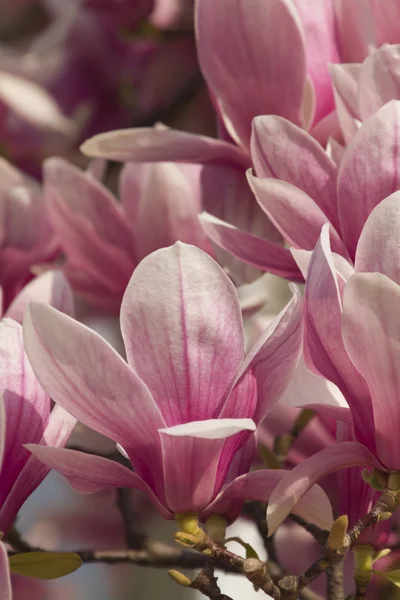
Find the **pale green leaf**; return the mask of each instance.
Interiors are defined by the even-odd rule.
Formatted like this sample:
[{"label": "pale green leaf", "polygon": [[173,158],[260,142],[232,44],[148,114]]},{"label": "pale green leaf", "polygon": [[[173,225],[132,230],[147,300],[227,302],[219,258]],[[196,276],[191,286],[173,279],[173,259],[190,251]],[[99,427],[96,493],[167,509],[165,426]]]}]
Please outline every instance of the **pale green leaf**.
[{"label": "pale green leaf", "polygon": [[75,571],[81,566],[82,562],[78,554],[67,552],[29,552],[11,556],[9,560],[10,565],[10,569],[12,573],[32,578],[43,579],[54,579],[62,577]]}]

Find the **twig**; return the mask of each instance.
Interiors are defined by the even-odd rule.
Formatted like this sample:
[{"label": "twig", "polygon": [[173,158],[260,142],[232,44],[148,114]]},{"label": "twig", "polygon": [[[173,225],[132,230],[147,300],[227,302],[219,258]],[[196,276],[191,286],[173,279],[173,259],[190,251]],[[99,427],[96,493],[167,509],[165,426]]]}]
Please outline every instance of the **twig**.
[{"label": "twig", "polygon": [[343,560],[329,566],[327,570],[327,600],[344,600],[344,587],[343,564]]},{"label": "twig", "polygon": [[214,559],[219,560],[230,565],[239,572],[246,576],[247,579],[252,582],[256,589],[260,589],[271,596],[276,600],[280,600],[281,596],[279,588],[275,584],[268,570],[267,564],[256,558],[243,558],[233,553],[215,542],[204,532],[199,537],[181,532],[175,535],[175,539],[182,544],[199,551]]},{"label": "twig", "polygon": [[295,514],[292,513],[289,515],[291,520],[295,522],[312,535],[313,538],[321,544],[325,545],[328,538],[329,532],[325,530]]},{"label": "twig", "polygon": [[147,536],[142,532],[138,530],[138,526],[131,500],[131,490],[126,488],[117,488],[117,505],[125,525],[125,537],[128,548],[136,550],[143,548]]},{"label": "twig", "polygon": [[314,411],[310,409],[303,409],[296,419],[289,433],[283,434],[275,438],[273,450],[280,464],[284,463],[288,456],[289,452],[299,436],[315,415]]},{"label": "twig", "polygon": [[199,591],[211,600],[232,600],[228,595],[222,594],[220,589],[217,583],[217,578],[215,577],[214,570],[212,565],[208,564],[198,575],[195,579],[191,584],[190,587]]}]

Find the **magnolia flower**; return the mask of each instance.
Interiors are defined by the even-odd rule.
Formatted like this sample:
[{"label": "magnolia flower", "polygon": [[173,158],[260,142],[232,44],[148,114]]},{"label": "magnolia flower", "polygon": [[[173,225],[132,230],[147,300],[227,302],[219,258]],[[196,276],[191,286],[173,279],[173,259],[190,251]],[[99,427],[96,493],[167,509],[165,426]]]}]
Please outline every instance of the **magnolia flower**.
[{"label": "magnolia flower", "polygon": [[344,406],[329,407],[330,415],[353,426],[356,441],[346,441],[318,453],[295,468],[274,491],[269,507],[269,521],[272,532],[290,510],[291,506],[309,486],[331,472],[347,467],[372,467],[384,472],[400,471],[400,453],[397,441],[396,429],[399,418],[399,380],[397,367],[399,359],[399,345],[398,309],[400,297],[400,288],[398,235],[400,230],[399,209],[400,194],[397,192],[384,200],[373,210],[364,227],[358,243],[355,259],[355,271],[343,258],[332,253],[329,244],[329,232],[326,225],[309,263],[304,304],[305,354],[310,369],[334,383],[342,393],[348,404],[348,408]]},{"label": "magnolia flower", "polygon": [[[252,460],[254,439],[252,433],[279,398],[287,385],[297,360],[301,337],[300,321],[301,305],[297,290],[292,300],[276,318],[254,348],[244,358],[244,343],[240,308],[235,288],[223,271],[208,255],[194,247],[176,243],[173,247],[156,251],[142,261],[133,274],[124,296],[121,309],[121,326],[128,364],[96,333],[47,306],[33,303],[27,311],[24,325],[25,346],[35,373],[53,399],[82,422],[117,442],[132,464],[134,472],[116,462],[71,450],[53,449],[38,445],[29,445],[29,449],[48,466],[59,470],[80,492],[92,492],[103,488],[119,486],[137,488],[146,493],[162,516],[172,518],[178,513],[197,512],[203,519],[212,513],[221,513],[231,521],[238,516],[244,499],[267,499],[283,472],[269,471],[248,472]],[[297,510],[309,513],[308,518],[327,522],[331,517],[324,494],[317,487]]]},{"label": "magnolia flower", "polygon": [[[9,317],[0,321],[0,352],[1,358],[0,387],[1,396],[0,465],[0,532],[6,532],[12,524],[21,506],[49,472],[49,468],[42,464],[23,447],[27,443],[40,443],[60,446],[65,444],[76,422],[73,418],[59,407],[51,410],[51,399],[38,383],[23,349],[21,325]],[[23,309],[33,291],[37,290],[39,299],[50,299],[50,288],[57,288],[52,298],[54,305],[64,310],[71,311],[72,303],[71,293],[66,282],[60,273],[52,274],[48,273],[30,285],[30,290],[11,307],[9,314],[20,317]]]},{"label": "magnolia flower", "polygon": [[[356,133],[361,123],[376,112],[384,105],[392,99],[400,99],[400,81],[399,77],[400,55],[400,46],[384,44],[381,48],[371,53],[361,64],[342,64],[332,65],[330,69],[334,91],[337,117],[339,122],[344,143],[349,144]],[[330,142],[332,154],[336,162],[340,163],[344,150],[343,146],[333,138]]]},{"label": "magnolia flower", "polygon": [[[256,117],[253,123],[252,150],[253,162],[257,176],[248,171],[249,183],[261,208],[272,221],[288,243],[296,249],[310,250],[314,248],[323,225],[329,223],[333,250],[349,261],[354,260],[357,244],[366,219],[375,206],[393,192],[400,188],[400,179],[398,175],[398,142],[397,129],[400,124],[400,102],[392,100],[365,121],[344,153],[339,167],[331,160],[326,152],[311,136],[289,121],[275,116]],[[203,221],[206,232],[215,243],[236,256],[258,267],[291,279],[299,279],[300,274],[287,259],[288,250],[233,227],[205,214]]]},{"label": "magnolia flower", "polygon": [[44,201],[39,186],[4,160],[0,158],[0,173],[1,177],[0,192],[0,285],[2,289],[2,297],[3,309],[7,308],[15,296],[32,276],[31,269],[35,265],[52,259],[57,249],[53,231],[45,210]]},{"label": "magnolia flower", "polygon": [[179,239],[193,244],[207,251],[213,251],[199,223],[200,201],[197,188],[198,166],[179,166],[169,163],[134,165],[126,165],[122,171],[119,183],[121,204],[117,201],[105,186],[99,181],[102,165],[95,161],[85,173],[60,158],[50,158],[44,164],[44,192],[60,246],[66,257],[65,272],[73,288],[95,307],[115,312],[119,311],[122,297],[133,271],[142,258],[158,248],[170,245]]}]

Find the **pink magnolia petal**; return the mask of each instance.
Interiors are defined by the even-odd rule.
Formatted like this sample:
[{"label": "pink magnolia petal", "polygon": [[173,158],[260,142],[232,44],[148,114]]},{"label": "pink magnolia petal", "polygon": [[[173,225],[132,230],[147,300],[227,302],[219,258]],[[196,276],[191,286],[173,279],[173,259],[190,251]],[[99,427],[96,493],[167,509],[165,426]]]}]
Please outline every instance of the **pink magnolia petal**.
[{"label": "pink magnolia petal", "polygon": [[400,285],[400,250],[398,241],[400,232],[400,192],[398,191],[386,198],[374,208],[367,220],[361,233],[356,252],[355,266],[356,272],[377,272],[382,273]]},{"label": "pink magnolia petal", "polygon": [[299,14],[304,29],[307,53],[307,70],[316,91],[317,104],[314,119],[316,123],[333,109],[333,95],[328,68],[328,64],[339,62],[339,54],[337,45],[334,7],[332,2],[322,2],[318,0],[295,0],[294,3]]},{"label": "pink magnolia petal", "polygon": [[281,398],[281,404],[294,407],[306,407],[309,405],[324,405],[348,408],[348,404],[339,389],[334,384],[310,371],[305,365],[303,356],[300,356],[296,369],[288,387]]},{"label": "pink magnolia petal", "polygon": [[[287,241],[295,248],[310,250],[314,248],[324,224],[330,221],[311,197],[298,188],[284,181],[269,178],[261,179],[254,177],[248,171],[248,180],[259,204]],[[346,256],[347,252],[336,230],[331,225],[331,237],[333,250]]]},{"label": "pink magnolia petal", "polygon": [[400,45],[391,46],[384,44],[383,46],[371,54],[364,62],[360,74],[358,92],[358,103],[360,111],[360,116],[363,121],[373,114],[389,101],[393,99],[400,99]]},{"label": "pink magnolia petal", "polygon": [[107,160],[100,158],[95,158],[90,160],[88,165],[85,171],[86,174],[92,177],[96,180],[100,182],[104,179],[108,165]]},{"label": "pink magnolia petal", "polygon": [[296,281],[302,281],[302,277],[291,254],[289,249],[237,228],[204,212],[200,216],[203,228],[212,241],[217,245],[241,260],[257,267],[265,271]]},{"label": "pink magnolia petal", "polygon": [[306,366],[315,371],[336,385],[340,390],[349,404],[355,420],[358,436],[364,443],[373,445],[374,436],[373,431],[372,405],[367,386],[349,358],[344,346],[341,333],[341,324],[342,314],[339,282],[329,244],[329,232],[325,225],[311,260],[308,272],[304,302],[304,347]]},{"label": "pink magnolia petal", "polygon": [[39,301],[50,305],[66,314],[73,315],[74,311],[72,292],[70,287],[63,274],[59,271],[47,271],[47,272],[35,278],[27,285],[23,289],[14,300],[6,312],[5,316],[18,322],[22,323],[25,310],[30,301]]},{"label": "pink magnolia petal", "polygon": [[[218,514],[221,506],[223,506],[226,501],[239,498],[243,500],[257,500],[263,502],[269,502],[275,490],[287,473],[287,471],[281,470],[261,470],[249,473],[239,477],[225,487],[225,488],[207,509],[207,512]],[[332,508],[328,498],[320,486],[315,485],[304,494],[292,507],[292,512],[321,527],[329,530],[333,521]],[[274,533],[269,530],[269,534]]]},{"label": "pink magnolia petal", "polygon": [[147,384],[168,426],[191,421],[215,418],[219,413],[236,371],[243,357],[244,343],[240,308],[236,291],[232,283],[217,263],[206,254],[197,248],[178,242],[170,248],[159,250],[143,260],[134,273],[125,294],[121,309],[121,326],[129,364]]},{"label": "pink magnolia petal", "polygon": [[327,147],[327,152],[337,166],[339,168],[345,153],[345,147],[333,137],[329,137]]},{"label": "pink magnolia petal", "polygon": [[[347,150],[340,166],[338,180],[338,196],[339,216],[343,238],[352,258],[354,257],[357,243],[365,222],[374,207],[385,198],[400,188],[400,171],[398,155],[399,146],[398,135],[400,128],[400,101],[391,101],[366,121],[360,129]],[[375,160],[371,161],[371,149]]]},{"label": "pink magnolia petal", "polygon": [[184,132],[165,129],[142,128],[115,131],[99,134],[88,140],[81,147],[81,151],[88,156],[97,156],[119,161],[146,162],[168,161],[177,162],[203,163],[212,162],[231,163],[243,166],[249,166],[249,161],[245,154],[232,144],[204,136]]},{"label": "pink magnolia petal", "polygon": [[244,372],[249,371],[253,373],[257,383],[258,393],[258,402],[256,412],[253,418],[257,424],[261,423],[267,414],[280,399],[288,385],[297,365],[301,350],[302,332],[301,322],[302,308],[301,296],[297,286],[292,286],[293,298],[275,318],[247,355],[237,374],[238,380]]},{"label": "pink magnolia petal", "polygon": [[132,232],[126,221],[124,213],[119,204],[109,191],[95,179],[61,158],[49,158],[44,165],[44,178],[47,201],[53,206],[53,210],[57,211],[58,204],[62,203],[65,209],[87,221],[98,235],[109,243],[122,248],[129,252],[132,248]]},{"label": "pink magnolia petal", "polygon": [[1,387],[3,398],[6,421],[5,428],[5,440],[2,470],[0,476],[0,507],[4,502],[11,488],[20,471],[30,456],[23,447],[24,442],[37,442],[41,439],[49,417],[50,409],[50,398],[38,383],[24,350],[22,338],[22,329],[20,325],[11,319],[3,319],[0,323],[0,353],[2,369],[1,374]]},{"label": "pink magnolia petal", "polygon": [[313,199],[335,227],[337,223],[336,194],[336,186],[337,168],[322,147],[311,136],[289,121],[276,116],[259,116],[253,120],[253,132],[251,145],[252,157],[257,176],[261,178],[269,177],[282,180],[300,189]]},{"label": "pink magnolia petal", "polygon": [[[254,431],[256,425],[249,419],[222,419],[220,423],[216,420],[187,424],[160,431],[164,465],[165,491],[168,504],[173,513],[179,513],[192,511],[200,512],[212,501],[223,482],[228,468],[235,453],[236,449],[235,445],[226,445],[227,438],[235,437],[237,442],[241,431]],[[178,429],[180,435],[176,435]],[[225,472],[220,474],[221,469]]]},{"label": "pink magnolia petal", "polygon": [[199,223],[198,216],[201,211],[200,197],[193,188],[191,181],[180,167],[173,163],[153,163],[148,169],[146,182],[142,188],[136,211],[136,217],[134,225],[135,237],[135,243],[138,259],[140,260],[157,249],[168,246],[179,240],[186,243],[190,243],[206,251],[211,252],[211,245]]},{"label": "pink magnolia petal", "polygon": [[63,115],[59,107],[47,91],[42,87],[30,80],[11,73],[0,71],[0,96],[1,102],[11,109],[17,116],[25,121],[29,124],[40,128],[70,136],[74,135],[75,129],[74,122]]},{"label": "pink magnolia petal", "polygon": [[[54,400],[83,423],[124,446],[136,450],[135,467],[142,474],[141,469],[150,470],[157,476],[158,455],[156,430],[165,425],[149,390],[111,346],[96,333],[83,325],[45,305],[32,303],[26,313],[24,321],[24,338],[25,348],[37,377]],[[150,469],[150,460],[154,460],[154,469]],[[154,444],[148,444],[151,438],[155,438]]]},{"label": "pink magnolia petal", "polygon": [[[94,230],[90,223],[79,215],[72,213],[62,203],[55,200],[52,207],[57,203],[56,211],[53,211],[53,219],[64,251],[68,258],[68,262],[65,268],[65,272],[72,284],[79,293],[90,291],[95,293],[98,286],[102,286],[112,299],[117,298],[119,303],[124,290],[136,264],[136,259],[133,253],[133,239],[132,243],[132,251],[129,253],[123,248],[110,243]],[[81,282],[85,277],[88,281],[89,291]]]},{"label": "pink magnolia petal", "polygon": [[346,349],[351,359],[368,384],[372,396],[376,442],[378,455],[387,468],[397,470],[400,466],[400,451],[396,440],[395,425],[398,420],[398,399],[400,387],[400,379],[398,365],[400,358],[400,331],[397,311],[400,303],[400,287],[385,276],[379,273],[370,273],[366,274],[355,274],[345,287],[343,321],[343,336]]},{"label": "pink magnolia petal", "polygon": [[[26,500],[35,490],[48,474],[50,468],[28,453],[29,458],[20,471],[13,485],[0,509],[0,530],[7,531],[13,523],[19,510]],[[40,444],[57,447],[63,447],[67,442],[76,424],[76,419],[64,411],[60,406],[56,406],[51,413],[48,424],[41,439],[39,440]],[[27,452],[26,447],[23,451]]]},{"label": "pink magnolia petal", "polygon": [[9,568],[8,556],[6,547],[0,541],[0,579],[1,583],[0,590],[0,600],[12,600],[12,595],[11,580]]},{"label": "pink magnolia petal", "polygon": [[[245,172],[234,166],[209,164],[202,167],[199,183],[203,210],[208,212],[217,218],[227,222],[232,225],[247,232],[278,244],[282,244],[282,237],[266,215],[254,200],[254,196],[248,184]],[[218,262],[225,268],[236,285],[254,280],[261,273],[255,268],[240,261],[226,251],[216,247],[215,251]]]},{"label": "pink magnolia petal", "polygon": [[104,489],[118,487],[125,487],[138,489],[146,493],[162,516],[166,518],[171,518],[171,514],[159,501],[152,490],[141,477],[131,471],[127,467],[106,458],[72,450],[57,448],[52,448],[31,444],[27,446],[29,451],[49,468],[53,468],[66,477],[73,488],[82,493],[93,493]]},{"label": "pink magnolia petal", "polygon": [[359,115],[358,96],[357,96],[359,80],[362,66],[358,64],[343,64],[339,65],[332,65],[330,68],[334,93],[337,117],[339,121],[343,137],[345,142],[349,143],[357,132]]},{"label": "pink magnolia petal", "polygon": [[330,447],[321,451],[304,461],[286,474],[275,488],[270,498],[267,511],[268,532],[272,534],[293,509],[303,495],[318,481],[327,475],[344,468],[358,466],[368,467],[372,466],[380,468],[380,464],[366,447],[356,442],[345,442]]},{"label": "pink magnolia petal", "polygon": [[394,44],[398,42],[400,38],[400,28],[398,20],[399,10],[398,0],[388,0],[384,3],[380,3],[379,0],[370,0],[371,7],[376,27],[377,41],[377,45],[380,45],[385,42],[390,44]]},{"label": "pink magnolia petal", "polygon": [[[370,2],[365,2],[365,0],[353,0],[349,3],[348,0],[336,0],[334,4],[337,18],[339,46],[343,62],[356,62],[360,63],[368,56],[370,48],[373,48],[376,44],[376,38],[375,17]],[[380,6],[382,9],[382,2]]]},{"label": "pink magnolia petal", "polygon": [[[260,0],[220,0],[217,4],[212,0],[200,0],[197,4],[197,41],[200,65],[209,85],[223,107],[237,137],[245,147],[249,146],[251,122],[254,117],[261,114],[279,114],[299,124],[306,72],[304,39],[297,14],[289,2],[282,0],[271,0],[267,2]],[[230,43],[233,38],[237,41],[234,45]]]}]

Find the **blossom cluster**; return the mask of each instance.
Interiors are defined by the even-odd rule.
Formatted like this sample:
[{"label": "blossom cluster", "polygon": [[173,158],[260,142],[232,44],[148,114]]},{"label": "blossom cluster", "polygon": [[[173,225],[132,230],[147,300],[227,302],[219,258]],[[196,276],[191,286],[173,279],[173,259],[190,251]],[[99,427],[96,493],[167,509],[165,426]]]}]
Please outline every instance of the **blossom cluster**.
[{"label": "blossom cluster", "polygon": [[[224,576],[217,582],[213,569],[233,570],[273,599],[322,598],[329,600],[395,598],[399,580],[400,445],[397,439],[400,406],[400,0],[194,0],[21,0],[0,5],[5,31],[18,31],[25,20],[39,19],[22,43],[4,43],[0,51],[0,127],[3,157],[0,161],[0,539],[0,600],[78,598],[80,592],[50,587],[43,580],[68,575],[83,562],[118,562],[202,568],[193,580],[173,568],[171,578],[213,600],[231,599],[223,593]],[[21,538],[16,515],[52,469],[61,474],[76,491],[96,497],[100,507],[87,538],[94,551],[47,552],[46,536],[31,544]],[[155,518],[177,522],[176,542],[199,553],[170,549],[162,554],[131,523]],[[232,553],[227,526],[255,519],[269,553],[264,563],[242,535],[247,558]],[[113,518],[107,533],[108,493],[117,495],[126,530],[121,543]],[[70,518],[82,529],[86,520],[79,512]],[[132,551],[115,550],[126,542]]]}]

